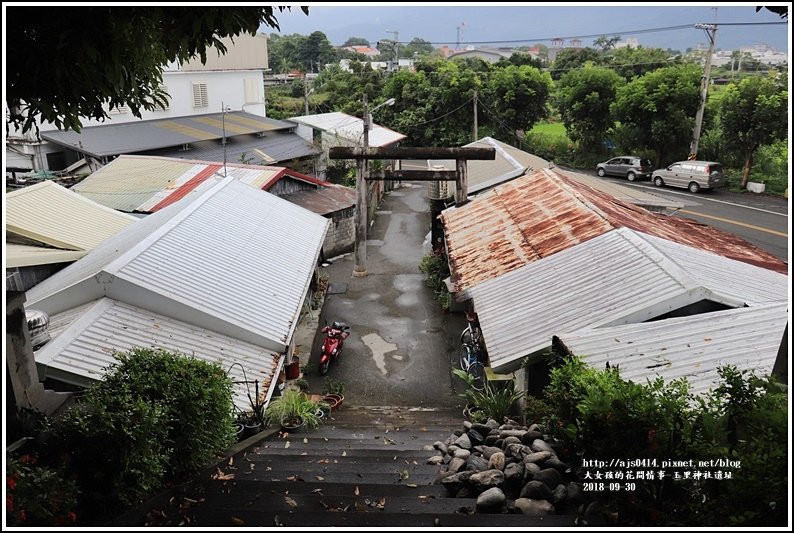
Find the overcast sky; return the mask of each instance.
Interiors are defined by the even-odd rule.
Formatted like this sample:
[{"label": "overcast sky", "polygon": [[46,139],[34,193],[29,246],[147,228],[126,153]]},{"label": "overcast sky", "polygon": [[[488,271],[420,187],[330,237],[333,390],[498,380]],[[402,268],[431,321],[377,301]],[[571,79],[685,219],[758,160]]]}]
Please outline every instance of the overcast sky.
[{"label": "overcast sky", "polygon": [[[640,45],[684,50],[708,43],[704,30],[691,28],[632,33],[638,30],[653,30],[668,27],[715,21],[719,23],[738,22],[762,23],[787,22],[765,8],[756,14],[755,4],[735,5],[722,4],[666,3],[629,7],[625,4],[601,5],[588,4],[575,7],[503,2],[485,5],[481,3],[421,5],[370,2],[351,6],[321,4],[311,5],[308,17],[297,5],[289,12],[277,13],[282,35],[297,33],[305,35],[318,30],[324,32],[333,45],[340,45],[350,37],[362,37],[374,44],[381,39],[397,39],[401,42],[408,42],[416,36],[431,42],[436,46],[444,44],[454,46],[457,40],[457,28],[461,26],[461,42],[477,46],[518,46],[539,43],[549,45],[550,39],[580,37],[584,46],[591,45],[595,36],[628,32],[621,37],[636,37]],[[790,32],[788,23],[775,25],[720,26],[717,32],[717,49],[733,50],[743,46],[767,44],[782,52],[788,52]],[[490,41],[513,41],[509,43],[483,43]],[[262,31],[275,33],[272,29],[263,27]]]}]

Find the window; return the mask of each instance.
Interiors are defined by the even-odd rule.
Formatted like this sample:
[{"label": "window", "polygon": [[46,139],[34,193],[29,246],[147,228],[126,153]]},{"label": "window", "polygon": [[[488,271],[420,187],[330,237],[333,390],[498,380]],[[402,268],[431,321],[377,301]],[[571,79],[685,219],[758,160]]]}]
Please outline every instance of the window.
[{"label": "window", "polygon": [[109,115],[118,114],[124,114],[129,113],[130,109],[126,106],[117,106],[115,107],[109,108],[108,113]]},{"label": "window", "polygon": [[207,83],[192,83],[193,97],[193,107],[196,108],[208,107],[208,102]]},{"label": "window", "polygon": [[261,79],[253,78],[247,78],[243,80],[244,82],[244,88],[245,104],[257,104],[262,103],[263,87]]}]

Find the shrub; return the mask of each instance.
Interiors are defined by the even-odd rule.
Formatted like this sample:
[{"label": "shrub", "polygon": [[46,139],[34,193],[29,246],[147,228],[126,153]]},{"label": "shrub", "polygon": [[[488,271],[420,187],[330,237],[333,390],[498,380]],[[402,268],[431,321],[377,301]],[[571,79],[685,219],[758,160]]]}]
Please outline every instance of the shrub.
[{"label": "shrub", "polygon": [[235,427],[232,413],[231,382],[219,366],[169,352],[136,348],[127,353],[117,355],[117,361],[108,370],[105,380],[88,389],[84,401],[71,408],[64,416],[53,421],[47,449],[51,459],[66,455],[69,469],[76,477],[84,497],[81,505],[95,512],[107,506],[135,503],[142,497],[159,488],[166,474],[181,475],[205,465],[215,453],[231,445],[235,439]]},{"label": "shrub", "polygon": [[162,407],[166,419],[167,435],[166,447],[171,450],[168,465],[172,474],[181,475],[206,465],[216,453],[225,449],[235,441],[231,380],[220,365],[174,353],[134,347],[129,353],[118,355],[118,363],[113,365],[102,386],[112,390],[128,390],[135,396]]},{"label": "shrub", "polygon": [[323,381],[323,390],[325,394],[335,394],[342,395],[346,387],[346,383],[344,381],[338,380],[330,376],[326,376]]},{"label": "shrub", "polygon": [[432,289],[443,310],[449,309],[451,301],[451,295],[448,290],[444,281],[450,274],[449,267],[446,254],[433,252],[424,256],[421,260],[418,267],[421,272],[425,274],[425,279],[426,285]]},{"label": "shrub", "polygon": [[131,504],[160,487],[166,470],[170,450],[163,445],[167,437],[167,418],[163,408],[133,394],[128,390],[112,390],[100,385],[88,389],[84,402],[75,405],[61,417],[53,421],[52,436],[48,441],[49,462],[54,464],[58,457],[66,457],[68,471],[75,476],[81,491],[81,514],[99,512],[106,507],[114,508],[119,504]]},{"label": "shrub", "polygon": [[465,381],[468,387],[463,395],[475,408],[475,416],[477,420],[492,418],[501,424],[510,413],[513,408],[524,396],[523,392],[516,390],[512,380],[501,387],[497,388],[488,383],[481,392],[472,387],[474,378],[467,372],[461,369],[452,369],[453,374]]},{"label": "shrub", "polygon": [[[629,498],[615,494],[604,494],[607,507],[627,525],[660,524],[674,525],[779,526],[787,523],[787,449],[788,427],[787,396],[773,380],[727,367],[718,369],[723,382],[708,395],[692,398],[685,380],[666,383],[660,378],[643,385],[621,380],[618,369],[594,370],[577,359],[568,359],[551,371],[551,382],[544,392],[546,401],[554,410],[549,430],[563,442],[557,452],[576,450],[575,457],[604,460],[657,459],[659,468],[664,460],[705,461],[720,459],[740,462],[740,466],[732,469],[731,479],[696,477],[674,479],[670,468],[663,479],[633,481],[637,488]],[[688,469],[691,475],[695,470],[715,470],[701,467]]]},{"label": "shrub", "polygon": [[284,390],[281,396],[272,400],[265,411],[265,418],[268,424],[272,425],[281,423],[294,418],[300,418],[305,426],[315,428],[319,426],[321,419],[318,413],[320,406],[317,402],[311,401],[303,392],[296,388],[289,387]]},{"label": "shrub", "polygon": [[18,458],[7,457],[6,474],[6,523],[10,526],[61,526],[74,524],[77,520],[77,488],[73,481],[65,478],[61,472],[38,464],[36,458],[28,453]]}]

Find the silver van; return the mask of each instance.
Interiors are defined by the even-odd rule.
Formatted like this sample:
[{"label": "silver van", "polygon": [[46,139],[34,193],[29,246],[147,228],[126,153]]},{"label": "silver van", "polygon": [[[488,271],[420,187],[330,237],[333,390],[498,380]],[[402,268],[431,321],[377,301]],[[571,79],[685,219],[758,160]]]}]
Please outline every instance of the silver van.
[{"label": "silver van", "polygon": [[652,174],[652,179],[657,188],[666,185],[674,187],[686,188],[694,194],[703,189],[720,187],[726,184],[721,164],[717,162],[693,160],[695,161],[681,161],[673,163],[665,169],[655,170]]}]

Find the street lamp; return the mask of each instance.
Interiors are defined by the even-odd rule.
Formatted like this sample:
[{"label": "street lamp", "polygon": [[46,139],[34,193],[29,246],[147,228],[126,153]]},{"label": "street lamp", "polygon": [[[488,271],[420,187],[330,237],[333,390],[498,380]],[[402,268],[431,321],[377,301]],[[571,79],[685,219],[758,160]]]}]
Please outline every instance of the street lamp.
[{"label": "street lamp", "polygon": [[[356,230],[355,245],[355,261],[353,273],[353,277],[363,277],[367,275],[366,264],[367,212],[367,189],[366,180],[368,160],[362,156],[357,162],[356,199],[356,217],[355,226]],[[364,155],[367,154],[369,143],[369,131],[371,127],[372,117],[371,113],[384,106],[391,106],[396,102],[395,98],[391,98],[369,110],[366,92],[363,101],[363,141]]]}]

